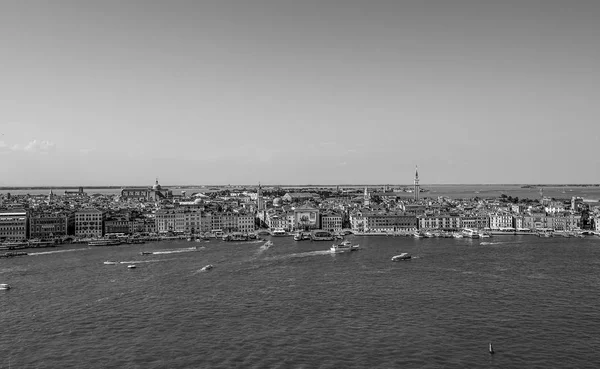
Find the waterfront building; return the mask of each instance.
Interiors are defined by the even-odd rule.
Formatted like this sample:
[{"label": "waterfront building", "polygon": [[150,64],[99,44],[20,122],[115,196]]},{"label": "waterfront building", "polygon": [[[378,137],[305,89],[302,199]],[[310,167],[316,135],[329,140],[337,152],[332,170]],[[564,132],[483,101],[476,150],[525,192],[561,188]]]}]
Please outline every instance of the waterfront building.
[{"label": "waterfront building", "polygon": [[104,234],[120,233],[127,234],[131,233],[131,222],[125,217],[112,217],[108,219],[105,219],[104,226]]},{"label": "waterfront building", "polygon": [[558,213],[548,217],[548,227],[557,231],[569,231],[579,229],[581,224],[581,215],[577,214],[565,213]]},{"label": "waterfront building", "polygon": [[436,215],[421,215],[417,217],[418,221],[419,229],[430,230],[440,230],[453,231],[461,229],[461,220],[460,216],[456,215],[446,214],[440,214]]},{"label": "waterfront building", "polygon": [[330,231],[334,232],[338,232],[342,230],[342,215],[335,213],[331,212],[327,213],[321,215],[321,229]]},{"label": "waterfront building", "polygon": [[156,232],[160,234],[164,234],[170,232],[178,234],[188,234],[201,232],[202,228],[202,211],[194,208],[179,208],[175,209],[171,208],[172,209],[163,209],[157,210],[155,214]]},{"label": "waterfront building", "polygon": [[75,230],[75,216],[72,212],[68,214],[50,213],[39,213],[30,215],[29,220],[29,238],[34,239],[50,239],[58,237],[63,237],[69,235],[73,235]]},{"label": "waterfront building", "polygon": [[414,187],[413,192],[414,190],[414,198],[415,202],[419,200],[420,190],[419,182],[418,167],[416,167],[415,170]]},{"label": "waterfront building", "polygon": [[549,223],[548,216],[544,213],[532,213],[523,216],[523,224],[524,228],[527,228],[532,230],[539,229],[546,229],[550,228]]},{"label": "waterfront building", "polygon": [[350,215],[350,224],[353,231],[358,232],[392,232],[413,230],[417,229],[417,219],[415,215],[402,212],[383,212],[362,210],[353,212]]},{"label": "waterfront building", "polygon": [[0,241],[22,241],[28,239],[28,213],[24,210],[9,210],[7,211],[0,211]]},{"label": "waterfront building", "polygon": [[489,214],[489,228],[492,230],[498,230],[510,228],[515,228],[514,219],[513,214],[501,213],[495,214]]},{"label": "waterfront building", "polygon": [[320,210],[307,205],[302,205],[294,208],[293,211],[293,225],[294,229],[320,229]]},{"label": "waterfront building", "polygon": [[487,215],[479,214],[464,214],[460,216],[460,223],[462,228],[475,229],[482,229],[489,228],[489,218]]},{"label": "waterfront building", "polygon": [[237,230],[238,232],[249,233],[254,232],[255,228],[255,217],[251,214],[245,214],[239,213],[237,219]]},{"label": "waterfront building", "polygon": [[83,209],[75,212],[75,236],[82,238],[99,238],[103,236],[105,212],[101,210],[93,208],[86,209]]}]

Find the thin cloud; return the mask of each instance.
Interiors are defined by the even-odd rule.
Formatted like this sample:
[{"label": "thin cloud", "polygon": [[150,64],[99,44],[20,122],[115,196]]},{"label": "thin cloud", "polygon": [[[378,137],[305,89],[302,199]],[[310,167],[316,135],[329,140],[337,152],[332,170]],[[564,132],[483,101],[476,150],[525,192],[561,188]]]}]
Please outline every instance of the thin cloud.
[{"label": "thin cloud", "polygon": [[56,147],[55,143],[47,140],[39,140],[35,139],[22,146],[18,144],[11,146],[11,150],[15,151],[36,152],[46,153],[55,149]]}]

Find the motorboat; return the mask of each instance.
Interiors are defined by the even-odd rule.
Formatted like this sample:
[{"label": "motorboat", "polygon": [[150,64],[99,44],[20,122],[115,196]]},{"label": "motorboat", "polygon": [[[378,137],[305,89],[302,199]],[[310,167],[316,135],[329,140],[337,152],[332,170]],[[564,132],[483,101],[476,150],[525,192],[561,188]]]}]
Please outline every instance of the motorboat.
[{"label": "motorboat", "polygon": [[268,248],[269,247],[273,246],[274,244],[273,242],[269,240],[270,241],[265,242],[265,244],[263,246]]},{"label": "motorboat", "polygon": [[464,229],[463,229],[462,233],[464,237],[475,239],[478,239],[480,236],[478,231],[473,229],[466,228]]},{"label": "motorboat", "polygon": [[302,234],[303,233],[300,232],[296,233],[293,237],[294,241],[301,241],[302,239]]},{"label": "motorboat", "polygon": [[280,228],[276,228],[271,231],[271,235],[274,237],[281,237],[286,236],[288,235],[286,231],[284,229]]},{"label": "motorboat", "polygon": [[332,245],[330,249],[331,253],[340,253],[352,251],[355,251],[359,249],[359,245],[352,245],[352,243],[351,242],[346,240],[339,244],[336,244]]},{"label": "motorboat", "polygon": [[136,265],[132,264],[131,264],[126,267],[130,269],[135,269],[136,267]]},{"label": "motorboat", "polygon": [[209,264],[210,265],[207,265],[202,268],[201,267],[201,271],[207,271],[213,269],[213,265]]},{"label": "motorboat", "polygon": [[116,261],[104,261],[104,264],[107,265],[115,265],[120,264]]},{"label": "motorboat", "polygon": [[11,288],[9,284],[5,284],[3,283],[1,284],[0,285],[0,290],[9,290]]},{"label": "motorboat", "polygon": [[393,261],[397,261],[410,260],[412,256],[407,253],[401,253],[401,254],[394,256],[390,259]]},{"label": "motorboat", "polygon": [[152,252],[144,251],[145,252],[141,252],[140,255],[150,255],[154,254]]}]

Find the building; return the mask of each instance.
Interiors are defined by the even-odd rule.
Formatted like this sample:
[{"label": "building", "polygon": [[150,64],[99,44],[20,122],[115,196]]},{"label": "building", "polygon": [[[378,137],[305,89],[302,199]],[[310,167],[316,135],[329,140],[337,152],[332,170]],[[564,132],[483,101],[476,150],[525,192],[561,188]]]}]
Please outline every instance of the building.
[{"label": "building", "polygon": [[22,241],[28,239],[28,213],[24,210],[11,210],[9,211],[0,211],[0,241]]},{"label": "building", "polygon": [[265,205],[264,199],[262,195],[262,189],[260,183],[259,184],[257,192],[257,211],[261,212],[265,210],[266,206]]},{"label": "building", "polygon": [[87,209],[83,209],[75,212],[75,236],[81,238],[99,238],[103,236],[105,215],[105,212],[94,208]]},{"label": "building", "polygon": [[504,213],[500,213],[498,214],[490,214],[489,217],[490,218],[489,223],[489,228],[492,230],[500,230],[510,228],[515,228],[515,224],[513,215]]},{"label": "building", "polygon": [[29,217],[29,238],[34,239],[52,239],[58,237],[63,237],[69,235],[73,235],[75,230],[75,217],[73,212],[69,214],[34,214]]},{"label": "building", "polygon": [[305,230],[310,229],[320,229],[320,213],[318,209],[305,205],[297,207],[293,209],[293,227],[296,229],[303,229]]},{"label": "building", "polygon": [[132,233],[131,230],[132,228],[131,221],[125,217],[113,217],[109,219],[105,219],[104,226],[104,234],[119,233],[128,234]]},{"label": "building", "polygon": [[69,197],[73,198],[73,197],[77,198],[78,197],[85,197],[88,195],[84,192],[83,187],[79,187],[78,190],[79,191],[67,191],[67,189],[64,193],[64,196],[69,198]]},{"label": "building", "polygon": [[456,215],[446,214],[440,214],[428,216],[424,215],[418,216],[419,229],[430,230],[436,230],[455,231],[461,229],[461,220],[460,216]]},{"label": "building", "polygon": [[162,199],[169,199],[173,197],[172,191],[166,188],[162,188],[157,179],[152,187],[123,188],[121,191],[121,198],[124,200],[152,201],[158,201]]},{"label": "building", "polygon": [[321,215],[321,229],[334,232],[338,232],[342,230],[342,219],[343,221],[342,215],[335,213],[327,213]]},{"label": "building", "polygon": [[460,216],[460,223],[462,228],[475,229],[484,229],[489,228],[489,216],[482,214],[465,214]]},{"label": "building", "polygon": [[414,194],[414,198],[415,202],[419,200],[420,188],[419,183],[418,168],[416,167],[415,171],[414,186],[414,190],[413,188]]},{"label": "building", "polygon": [[358,211],[350,214],[350,223],[353,231],[362,233],[375,232],[395,232],[405,230],[413,230],[417,229],[417,219],[415,215],[402,212],[386,212],[364,211]]}]

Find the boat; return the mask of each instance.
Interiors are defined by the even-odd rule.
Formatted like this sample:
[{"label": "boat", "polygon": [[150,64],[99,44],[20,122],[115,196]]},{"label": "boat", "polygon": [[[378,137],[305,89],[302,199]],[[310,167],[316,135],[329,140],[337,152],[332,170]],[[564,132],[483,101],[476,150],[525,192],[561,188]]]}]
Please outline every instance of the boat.
[{"label": "boat", "polygon": [[463,235],[462,234],[457,232],[458,233],[453,233],[453,238],[463,238]]},{"label": "boat", "polygon": [[489,346],[489,352],[490,354],[494,354],[495,353],[493,347],[492,343],[490,341]]},{"label": "boat", "polygon": [[359,245],[352,245],[352,243],[351,242],[346,240],[339,244],[336,244],[332,245],[330,249],[331,253],[340,253],[359,250]]},{"label": "boat", "polygon": [[24,256],[28,255],[27,252],[5,252],[7,253],[0,254],[0,258],[7,258],[20,256]]},{"label": "boat", "polygon": [[476,239],[480,237],[479,232],[476,230],[465,228],[462,233],[463,233],[463,236],[469,238]]},{"label": "boat", "polygon": [[335,239],[333,234],[330,232],[322,230],[317,230],[312,232],[311,233],[311,240],[314,241],[332,241]]},{"label": "boat", "polygon": [[201,267],[201,271],[207,271],[213,269],[213,267],[210,263],[209,265],[207,265],[202,268]]},{"label": "boat", "polygon": [[145,252],[140,252],[140,255],[150,255],[154,253],[145,251],[143,251]]},{"label": "boat", "polygon": [[114,246],[122,244],[121,240],[117,239],[97,239],[88,242],[88,246]]},{"label": "boat", "polygon": [[299,241],[303,240],[302,236],[302,232],[297,232],[293,237],[294,241]]},{"label": "boat", "polygon": [[104,261],[104,264],[107,265],[116,265],[119,263],[116,261]]},{"label": "boat", "polygon": [[271,231],[271,235],[274,237],[280,237],[289,235],[285,232],[285,230],[281,228],[277,228]]},{"label": "boat", "polygon": [[424,238],[424,234],[423,233],[419,231],[415,231],[413,234],[413,237],[416,238]]},{"label": "boat", "polygon": [[9,284],[5,284],[3,283],[1,284],[0,285],[0,290],[9,290],[11,288]]},{"label": "boat", "polygon": [[268,248],[269,247],[273,246],[274,244],[273,242],[269,240],[270,241],[265,242],[265,244],[263,246]]},{"label": "boat", "polygon": [[132,264],[131,264],[127,266],[127,268],[132,269],[136,268],[136,265]]},{"label": "boat", "polygon": [[391,260],[395,262],[396,261],[410,260],[412,256],[407,253],[402,253],[398,255],[392,257]]}]

